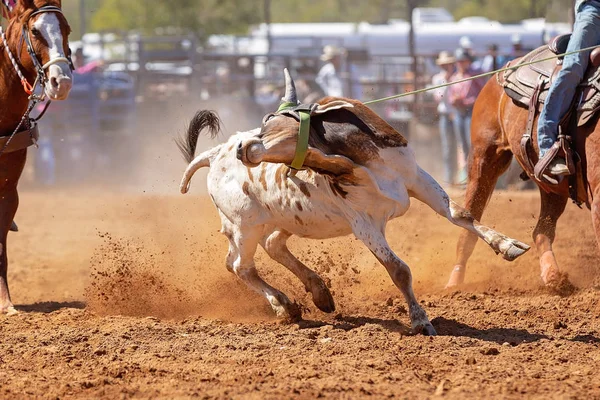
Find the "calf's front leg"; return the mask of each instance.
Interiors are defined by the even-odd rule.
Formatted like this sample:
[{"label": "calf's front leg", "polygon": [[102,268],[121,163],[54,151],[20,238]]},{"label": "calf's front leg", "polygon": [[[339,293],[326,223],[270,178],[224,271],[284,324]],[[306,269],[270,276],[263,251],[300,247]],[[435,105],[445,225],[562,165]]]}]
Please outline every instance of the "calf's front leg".
[{"label": "calf's front leg", "polygon": [[426,313],[419,304],[414,294],[412,287],[412,277],[410,269],[393,251],[390,247],[385,237],[384,233],[385,227],[379,228],[375,226],[372,222],[364,221],[356,224],[353,228],[355,236],[364,243],[386,269],[393,281],[395,285],[399,288],[408,304],[411,323],[413,332],[431,336],[436,335],[436,331],[430,322]]}]

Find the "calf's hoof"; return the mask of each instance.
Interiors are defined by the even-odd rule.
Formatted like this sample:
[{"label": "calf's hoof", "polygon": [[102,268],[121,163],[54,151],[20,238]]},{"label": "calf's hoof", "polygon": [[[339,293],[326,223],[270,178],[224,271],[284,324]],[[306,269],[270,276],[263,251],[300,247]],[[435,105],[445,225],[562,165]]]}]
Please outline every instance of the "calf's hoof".
[{"label": "calf's hoof", "polygon": [[321,278],[317,276],[316,278],[312,279],[311,278],[310,287],[307,291],[311,291],[313,302],[317,308],[326,313],[330,313],[335,311],[335,303],[333,298],[328,288],[325,283]]},{"label": "calf's hoof", "polygon": [[437,334],[436,330],[435,329],[432,325],[432,324],[428,322],[423,324],[419,324],[413,327],[413,333],[416,334],[421,334],[425,336],[436,336]]},{"label": "calf's hoof", "polygon": [[451,274],[448,282],[445,287],[446,289],[455,288],[458,286],[463,284],[464,282],[465,277],[466,269],[464,266],[460,265],[456,265],[453,270]]},{"label": "calf's hoof", "polygon": [[507,248],[502,249],[501,253],[504,259],[508,261],[512,261],[522,255],[530,249],[530,246],[526,244],[519,241],[513,239],[509,239]]},{"label": "calf's hoof", "polygon": [[0,308],[0,314],[6,314],[4,315],[10,316],[18,314],[18,312],[15,307],[11,304],[11,305],[3,307]]},{"label": "calf's hoof", "polygon": [[302,320],[301,310],[297,303],[293,303],[282,293],[276,296],[268,296],[269,302],[277,317],[287,322],[296,322]]}]

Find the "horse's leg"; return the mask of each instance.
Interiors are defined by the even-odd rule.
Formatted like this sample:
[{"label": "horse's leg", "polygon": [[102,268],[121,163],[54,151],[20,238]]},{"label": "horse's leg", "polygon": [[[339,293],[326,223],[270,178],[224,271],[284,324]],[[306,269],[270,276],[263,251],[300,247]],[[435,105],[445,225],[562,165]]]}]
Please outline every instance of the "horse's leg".
[{"label": "horse's leg", "polygon": [[7,235],[12,223],[13,218],[16,212],[18,205],[18,194],[16,188],[3,192],[0,200],[0,286],[0,312],[11,314],[16,312],[16,311],[11,301],[7,278],[8,263],[7,254]]},{"label": "horse's leg", "polygon": [[[506,171],[510,164],[512,157],[512,153],[507,150],[499,151],[496,145],[488,143],[485,147],[473,147],[471,151],[471,160],[468,170],[468,180],[466,190],[464,207],[476,220],[480,220],[492,194],[499,176]],[[464,282],[467,262],[475,247],[477,240],[477,235],[469,231],[462,231],[457,244],[456,255],[456,262],[446,287],[454,287]]]},{"label": "horse's leg", "polygon": [[559,270],[557,262],[552,249],[552,245],[555,235],[557,221],[564,211],[568,200],[567,196],[562,196],[551,193],[547,193],[540,188],[541,202],[541,206],[540,213],[537,224],[533,232],[533,237],[540,260],[541,273],[541,277],[545,284],[550,284],[559,278]]},{"label": "horse's leg", "polygon": [[0,167],[0,313],[13,314],[17,312],[11,301],[7,278],[8,263],[7,252],[7,235],[12,225],[19,203],[17,184],[26,160],[26,150],[8,153],[4,153],[0,159],[1,164]]},{"label": "horse's leg", "polygon": [[[245,227],[242,228],[235,225],[231,225],[230,253],[228,255],[227,260],[228,264],[235,255],[236,257],[232,265],[234,273],[252,289],[266,298],[278,317],[286,318],[292,320],[297,320],[301,317],[299,308],[289,300],[287,296],[278,290],[266,283],[259,275],[255,267],[254,258],[257,246],[263,234],[263,226]],[[236,251],[232,254],[231,250],[233,247]]]},{"label": "horse's leg", "polygon": [[583,137],[588,136],[585,144],[586,166],[587,176],[592,196],[591,207],[591,213],[592,221],[598,246],[600,247],[600,150],[600,120],[594,126],[588,123],[589,127],[583,127],[584,131],[577,134]]},{"label": "horse's leg", "polygon": [[270,257],[285,267],[298,277],[304,285],[307,292],[312,293],[313,303],[321,310],[329,313],[335,311],[335,306],[333,298],[328,288],[320,276],[310,269],[300,261],[291,253],[286,244],[291,234],[285,231],[268,227],[260,243]]}]

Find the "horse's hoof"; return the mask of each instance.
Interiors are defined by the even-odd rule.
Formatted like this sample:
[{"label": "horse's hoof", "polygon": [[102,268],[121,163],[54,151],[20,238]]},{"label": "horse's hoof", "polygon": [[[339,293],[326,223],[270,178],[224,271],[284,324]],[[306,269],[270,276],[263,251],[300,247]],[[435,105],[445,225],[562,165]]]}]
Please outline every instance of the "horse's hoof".
[{"label": "horse's hoof", "polygon": [[437,333],[431,323],[427,322],[427,323],[416,325],[413,329],[414,334],[421,334],[425,336],[437,336]]},{"label": "horse's hoof", "polygon": [[335,311],[335,303],[333,298],[329,290],[326,285],[321,278],[320,278],[311,281],[311,286],[310,290],[312,294],[313,302],[317,308],[322,311],[327,313],[331,313]]},{"label": "horse's hoof", "polygon": [[462,285],[464,282],[465,277],[466,269],[465,267],[460,265],[456,265],[453,270],[446,286],[444,287],[447,289],[455,288],[458,286]]},{"label": "horse's hoof", "polygon": [[502,253],[503,258],[508,261],[512,261],[527,252],[530,248],[530,246],[524,243],[520,242],[516,240],[511,240],[509,248]]},{"label": "horse's hoof", "polygon": [[552,251],[549,250],[544,252],[540,257],[540,264],[541,278],[545,285],[550,286],[554,282],[558,281],[560,276],[559,268],[555,257]]},{"label": "horse's hoof", "polygon": [[19,313],[14,306],[10,305],[11,306],[1,308],[1,313],[5,314],[6,316],[10,316],[15,315]]}]

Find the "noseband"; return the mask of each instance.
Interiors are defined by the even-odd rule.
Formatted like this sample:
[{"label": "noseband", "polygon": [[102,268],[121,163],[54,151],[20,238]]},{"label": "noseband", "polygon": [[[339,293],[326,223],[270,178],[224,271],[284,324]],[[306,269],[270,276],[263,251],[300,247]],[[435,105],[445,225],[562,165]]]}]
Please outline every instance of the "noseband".
[{"label": "noseband", "polygon": [[[35,67],[37,75],[33,85],[30,84],[24,76],[8,46],[6,36],[0,26],[0,34],[7,53],[20,79],[26,93],[31,96],[34,96],[34,90],[38,83],[45,89],[45,86],[48,81],[46,71],[50,66],[62,62],[66,62],[73,71],[73,65],[69,56],[62,55],[54,58],[42,65],[34,51],[31,39],[31,33],[29,29],[29,22],[31,18],[37,15],[45,13],[57,13],[62,15],[63,13],[59,7],[47,5],[41,7],[32,13],[23,24],[20,43],[25,42],[27,51]],[[45,97],[45,90],[43,90],[41,95],[38,100],[43,101]]]}]

